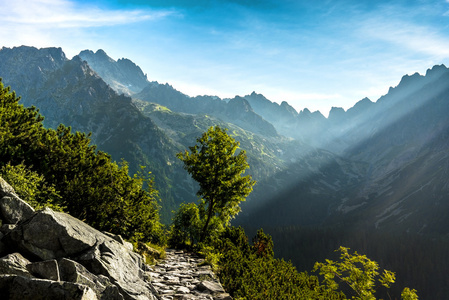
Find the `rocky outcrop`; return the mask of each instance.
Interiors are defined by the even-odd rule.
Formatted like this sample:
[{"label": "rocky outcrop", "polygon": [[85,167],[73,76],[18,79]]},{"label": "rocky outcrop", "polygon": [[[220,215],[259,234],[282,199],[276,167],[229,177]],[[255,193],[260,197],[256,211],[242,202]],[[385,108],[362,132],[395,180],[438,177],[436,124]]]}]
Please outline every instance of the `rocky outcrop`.
[{"label": "rocky outcrop", "polygon": [[79,220],[67,214],[53,211],[48,208],[36,212],[16,195],[10,186],[0,177],[0,217],[2,222],[0,248],[0,295],[6,299],[114,299],[120,300],[135,299],[158,299],[157,293],[148,279],[148,267],[144,264],[140,255],[132,251],[132,246],[118,237],[103,233],[91,227]]},{"label": "rocky outcrop", "polygon": [[[145,264],[141,255],[133,252],[133,246],[118,236],[97,230],[68,214],[54,211],[48,208],[36,211],[16,195],[13,188],[0,177],[0,219],[2,223],[0,230],[0,298],[16,300],[41,299],[96,300],[154,300],[195,299],[227,300],[232,299],[225,291],[209,266],[200,266],[204,260],[192,254],[180,251],[168,250],[164,260],[151,267]],[[147,247],[146,252],[157,251]]]}]

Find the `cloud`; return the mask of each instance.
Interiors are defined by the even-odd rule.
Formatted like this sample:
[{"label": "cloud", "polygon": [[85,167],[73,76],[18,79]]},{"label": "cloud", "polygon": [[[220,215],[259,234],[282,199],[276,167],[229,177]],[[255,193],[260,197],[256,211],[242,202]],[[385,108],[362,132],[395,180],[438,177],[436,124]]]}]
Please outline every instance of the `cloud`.
[{"label": "cloud", "polygon": [[86,5],[82,6],[66,0],[16,0],[12,1],[6,0],[0,0],[1,7],[0,18],[3,24],[28,25],[35,25],[41,28],[70,28],[75,27],[80,28],[87,27],[110,26],[156,19],[164,17],[171,13],[170,11],[132,10],[112,10]]}]

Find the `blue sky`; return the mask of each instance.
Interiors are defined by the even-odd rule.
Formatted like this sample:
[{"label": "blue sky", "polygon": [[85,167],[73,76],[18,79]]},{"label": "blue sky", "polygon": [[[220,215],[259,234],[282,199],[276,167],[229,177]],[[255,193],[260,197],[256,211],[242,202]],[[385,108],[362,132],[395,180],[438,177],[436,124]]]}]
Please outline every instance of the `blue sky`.
[{"label": "blue sky", "polygon": [[248,94],[255,91],[278,103],[286,101],[299,111],[303,109],[319,110],[326,116],[332,106],[348,108],[366,96],[374,101],[387,92],[390,86],[396,86],[404,74],[423,73],[436,64],[449,64],[449,2],[444,0],[375,1],[326,0],[307,1],[279,0],[209,0],[168,0],[164,1],[148,0],[13,0],[0,0],[0,17],[1,23],[0,46],[11,47],[25,45],[39,47],[61,47],[69,58],[86,49],[92,50],[103,49],[114,59],[129,58],[141,67],[151,81],[170,84],[187,95],[216,95],[222,98]]}]

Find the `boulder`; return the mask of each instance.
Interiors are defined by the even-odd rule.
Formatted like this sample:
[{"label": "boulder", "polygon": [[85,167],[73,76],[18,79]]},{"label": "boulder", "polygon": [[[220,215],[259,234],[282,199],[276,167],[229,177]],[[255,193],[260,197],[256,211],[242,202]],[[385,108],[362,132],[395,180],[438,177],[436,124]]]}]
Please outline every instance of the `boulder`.
[{"label": "boulder", "polygon": [[1,177],[0,178],[0,198],[2,198],[5,196],[16,195],[16,194],[13,188]]},{"label": "boulder", "polygon": [[85,285],[91,288],[96,294],[98,299],[111,300],[123,300],[123,297],[120,293],[117,287],[111,283],[109,279],[105,276],[101,275],[97,276],[89,272],[84,266],[80,264],[75,261],[69,259],[63,258],[58,262],[60,273],[60,278],[64,281],[68,281]]},{"label": "boulder", "polygon": [[117,285],[125,299],[152,299],[152,289],[151,285],[143,280],[143,263],[140,255],[130,251],[118,242],[113,239],[107,239],[102,243],[90,249],[85,253],[75,259],[86,267],[90,271],[95,274],[100,274],[104,275]]},{"label": "boulder", "polygon": [[149,300],[156,299],[157,292],[148,280],[147,268],[140,255],[132,251],[132,244],[125,241],[120,236],[101,232],[79,220],[65,213],[54,211],[48,208],[35,212],[32,208],[18,197],[10,185],[0,178],[0,216],[2,223],[0,230],[0,252],[12,253],[0,258],[0,299],[61,299],[140,300]]},{"label": "boulder", "polygon": [[223,293],[225,292],[221,284],[217,282],[213,281],[201,281],[196,287],[196,289],[202,292],[207,292],[213,294],[219,293]]},{"label": "boulder", "polygon": [[[29,219],[18,224],[2,239],[8,243],[13,245],[22,252],[38,260],[48,260],[55,259],[65,263],[62,259],[69,257],[82,264],[90,272],[96,275],[104,275],[116,286],[125,299],[152,299],[152,288],[150,284],[144,281],[143,270],[144,264],[140,255],[129,250],[124,244],[109,236],[104,234],[81,221],[65,213],[55,212],[47,208],[34,214]],[[102,286],[95,289],[95,279],[84,276],[94,283],[90,285],[101,297]],[[114,290],[108,289],[108,293],[114,294]]]},{"label": "boulder", "polygon": [[59,272],[59,268],[57,263],[56,260],[49,260],[45,261],[41,261],[39,262],[31,263],[26,266],[28,271],[37,277],[45,279],[47,279],[55,281],[59,281],[60,279]]},{"label": "boulder", "polygon": [[2,299],[17,300],[58,300],[62,299],[71,300],[97,300],[96,294],[88,286],[70,282],[54,281],[43,279],[30,278],[16,275],[0,275],[0,295],[2,295]]},{"label": "boulder", "polygon": [[48,208],[36,213],[31,217],[14,228],[10,233],[5,235],[4,240],[16,245],[19,249],[43,260],[58,259],[78,254],[91,248],[98,242],[106,238],[102,233],[79,220],[67,214],[59,212],[55,212]]},{"label": "boulder", "polygon": [[3,223],[15,224],[30,217],[34,213],[34,209],[27,203],[18,197],[14,191],[14,190],[4,179],[0,177],[0,217]]},{"label": "boulder", "polygon": [[0,258],[0,274],[20,275],[22,276],[29,277],[33,277],[30,273],[27,268],[27,266],[31,262],[25,258],[19,253],[12,253]]}]

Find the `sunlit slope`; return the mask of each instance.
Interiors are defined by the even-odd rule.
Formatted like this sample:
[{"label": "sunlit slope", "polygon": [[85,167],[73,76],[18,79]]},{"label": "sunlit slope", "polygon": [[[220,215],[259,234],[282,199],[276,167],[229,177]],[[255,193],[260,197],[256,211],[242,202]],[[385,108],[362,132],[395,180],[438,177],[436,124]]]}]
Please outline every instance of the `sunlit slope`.
[{"label": "sunlit slope", "polygon": [[[338,124],[332,114],[326,122],[325,132],[334,134],[332,139],[340,141],[334,152],[340,154],[340,159],[321,159],[319,164],[313,156],[307,161],[291,165],[288,172],[297,182],[278,190],[278,194],[267,200],[268,204],[241,222],[248,224],[258,222],[268,225],[329,225],[348,222],[366,227],[399,231],[447,233],[448,229],[445,216],[449,207],[449,193],[447,181],[448,164],[449,106],[449,71],[443,66],[435,66],[424,76],[417,74],[410,76],[404,76],[399,85],[375,103],[365,98],[352,109],[340,114]],[[311,165],[318,167],[321,173],[310,173],[308,180],[299,180],[296,172]],[[329,185],[330,180],[322,181],[319,191],[314,186],[320,179],[333,177],[335,184]],[[321,145],[331,151],[331,138]],[[344,170],[351,180],[344,181],[340,170]],[[349,163],[344,166],[337,163],[345,160]],[[273,180],[285,176],[282,171]]]}]

